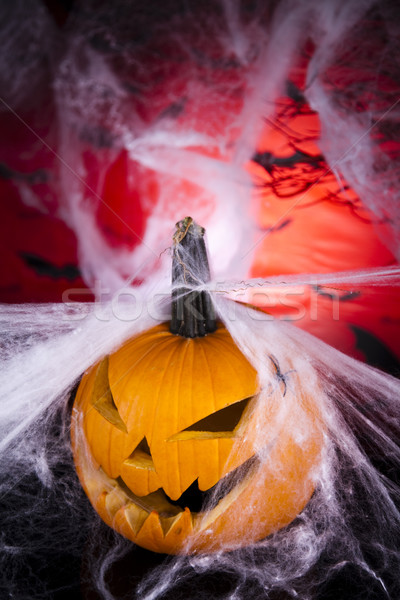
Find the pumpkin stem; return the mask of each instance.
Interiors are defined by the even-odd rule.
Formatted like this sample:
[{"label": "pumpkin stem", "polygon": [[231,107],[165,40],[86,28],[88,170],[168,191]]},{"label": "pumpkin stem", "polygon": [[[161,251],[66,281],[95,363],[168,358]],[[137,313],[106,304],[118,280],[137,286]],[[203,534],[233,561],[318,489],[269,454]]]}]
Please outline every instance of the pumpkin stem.
[{"label": "pumpkin stem", "polygon": [[191,217],[187,217],[176,224],[177,229],[173,237],[172,286],[172,312],[170,324],[170,332],[188,338],[201,337],[216,330],[216,314],[209,293],[204,290],[196,290],[192,289],[210,280],[210,271],[204,237],[205,229],[194,222]]}]

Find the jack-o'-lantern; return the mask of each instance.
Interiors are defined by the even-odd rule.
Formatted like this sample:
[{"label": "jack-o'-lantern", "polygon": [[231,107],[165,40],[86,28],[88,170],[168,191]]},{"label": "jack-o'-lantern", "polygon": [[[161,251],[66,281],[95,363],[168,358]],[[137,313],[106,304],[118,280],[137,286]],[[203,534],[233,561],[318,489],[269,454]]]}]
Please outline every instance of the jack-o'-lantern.
[{"label": "jack-o'-lantern", "polygon": [[[320,461],[323,434],[319,422],[318,400],[305,392],[297,373],[292,373],[291,385],[287,386],[279,365],[273,356],[266,358],[275,384],[270,390],[260,390],[256,371],[235,343],[225,326],[217,321],[210,299],[205,291],[189,290],[189,286],[209,278],[208,266],[202,228],[188,218],[180,222],[174,240],[172,319],[135,337],[100,362],[84,375],[76,395],[72,428],[73,451],[79,477],[93,506],[106,523],[137,544],[157,552],[177,553],[227,550],[261,539],[291,522],[305,506],[314,491],[313,474]],[[290,413],[279,427],[279,402],[283,395],[289,396]],[[189,253],[200,271],[195,274],[187,259]],[[266,402],[258,401],[261,394],[267,398]]]}]

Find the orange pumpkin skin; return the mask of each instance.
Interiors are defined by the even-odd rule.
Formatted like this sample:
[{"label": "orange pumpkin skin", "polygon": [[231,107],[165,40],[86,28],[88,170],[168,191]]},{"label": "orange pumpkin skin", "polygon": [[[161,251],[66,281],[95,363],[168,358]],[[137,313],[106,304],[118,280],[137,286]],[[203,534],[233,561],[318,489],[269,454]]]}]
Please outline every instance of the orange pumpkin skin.
[{"label": "orange pumpkin skin", "polygon": [[[201,338],[188,339],[171,334],[165,322],[132,339],[84,375],[75,398],[72,423],[72,444],[76,468],[82,484],[94,508],[107,524],[138,545],[154,551],[173,554],[230,550],[261,539],[291,522],[305,506],[314,491],[314,472],[320,461],[323,436],[316,398],[306,394],[296,372],[291,374],[290,386],[280,383],[275,363],[271,361],[271,368],[276,376],[276,383],[267,394],[265,403],[252,397],[258,392],[257,373],[237,347],[226,328],[219,324],[216,332]],[[230,491],[208,510],[196,513],[172,504],[197,478],[200,490],[208,490],[226,476],[232,478],[236,473],[238,479],[229,486]],[[285,386],[285,401],[291,409],[280,424],[279,409],[283,393],[281,385]],[[254,456],[261,451],[262,461]]]}]

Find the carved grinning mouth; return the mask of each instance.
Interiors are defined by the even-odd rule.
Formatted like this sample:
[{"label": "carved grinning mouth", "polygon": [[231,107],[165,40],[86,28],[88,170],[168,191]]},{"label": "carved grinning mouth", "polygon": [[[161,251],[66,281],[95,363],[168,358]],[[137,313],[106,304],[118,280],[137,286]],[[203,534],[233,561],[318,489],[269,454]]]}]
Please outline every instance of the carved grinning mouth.
[{"label": "carved grinning mouth", "polygon": [[256,470],[261,463],[255,455],[226,476],[214,487],[198,495],[196,491],[193,498],[188,501],[186,496],[193,491],[189,487],[178,500],[172,501],[161,488],[146,496],[137,496],[129,489],[121,478],[111,480],[100,467],[98,474],[101,480],[100,487],[104,490],[97,500],[93,498],[95,507],[107,522],[118,530],[118,525],[122,526],[122,534],[141,546],[149,535],[158,540],[158,551],[162,551],[163,546],[168,553],[173,548],[183,548],[191,533],[200,534],[207,531],[210,525],[232,505],[254,478]]},{"label": "carved grinning mouth", "polygon": [[259,465],[259,459],[254,455],[219,481],[215,486],[204,491],[199,489],[197,480],[188,488],[183,493],[177,500],[172,500],[165,492],[162,488],[152,493],[145,496],[137,496],[128,488],[121,477],[116,480],[118,484],[132,502],[142,509],[148,512],[157,511],[160,516],[166,518],[173,517],[188,508],[191,514],[199,513],[205,510],[210,511],[217,507],[220,501],[227,497],[237,487],[239,492],[242,488],[241,483],[245,482],[246,479],[252,475],[252,471]]},{"label": "carved grinning mouth", "polygon": [[170,503],[184,510],[187,507],[193,513],[201,512],[203,510],[211,510],[215,508],[219,502],[233,490],[235,486],[245,479],[248,474],[257,461],[257,457],[253,456],[238,467],[228,474],[212,487],[204,491],[199,489],[197,478],[190,487],[175,501],[172,500],[166,496]]}]

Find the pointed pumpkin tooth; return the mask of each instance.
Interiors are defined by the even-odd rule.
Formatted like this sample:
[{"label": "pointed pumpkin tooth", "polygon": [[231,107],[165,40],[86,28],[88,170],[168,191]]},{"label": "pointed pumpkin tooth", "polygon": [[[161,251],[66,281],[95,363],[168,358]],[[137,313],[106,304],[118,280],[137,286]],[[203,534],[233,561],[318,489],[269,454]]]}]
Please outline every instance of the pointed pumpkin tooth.
[{"label": "pointed pumpkin tooth", "polygon": [[191,511],[187,508],[174,517],[161,520],[165,533],[165,541],[169,546],[177,551],[184,543],[193,531],[193,521]]},{"label": "pointed pumpkin tooth", "polygon": [[137,535],[135,542],[139,545],[143,545],[148,548],[152,546],[155,547],[160,547],[160,544],[162,544],[164,538],[164,534],[160,520],[160,517],[157,511],[152,511],[144,522]]},{"label": "pointed pumpkin tooth", "polygon": [[128,536],[131,540],[136,537],[149,515],[148,511],[145,510],[133,502],[130,503],[119,511],[117,513],[115,516],[115,521],[116,525],[120,523],[127,523],[132,533]]},{"label": "pointed pumpkin tooth", "polygon": [[104,503],[105,507],[109,514],[111,519],[113,519],[117,511],[121,508],[126,505],[127,501],[127,495],[118,487],[116,487],[106,495]]},{"label": "pointed pumpkin tooth", "polygon": [[103,520],[107,523],[109,523],[109,516],[108,511],[106,507],[106,498],[108,494],[108,492],[107,491],[103,491],[93,500],[93,504],[96,511]]},{"label": "pointed pumpkin tooth", "polygon": [[168,479],[167,477],[163,478],[160,475],[160,480],[162,483],[162,488],[167,496],[174,501],[178,500],[181,496],[196,480],[198,478],[196,474],[190,473],[185,473],[185,471],[181,466],[174,480]]},{"label": "pointed pumpkin tooth", "polygon": [[129,488],[135,495],[142,496],[148,495],[161,487],[161,482],[158,475],[155,470],[153,465],[151,469],[145,465],[141,468],[128,459],[121,464],[121,472],[120,474],[123,480]]}]

